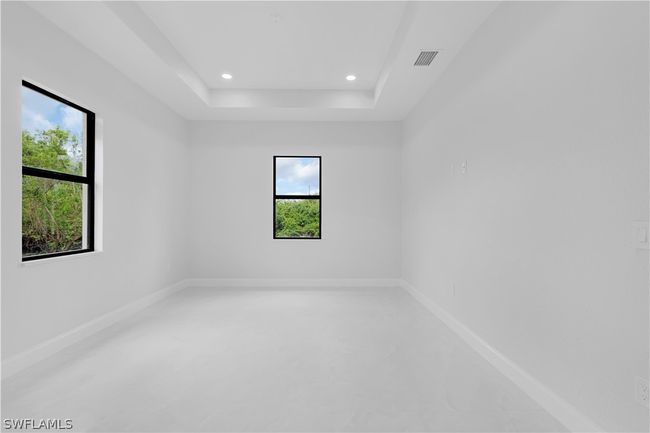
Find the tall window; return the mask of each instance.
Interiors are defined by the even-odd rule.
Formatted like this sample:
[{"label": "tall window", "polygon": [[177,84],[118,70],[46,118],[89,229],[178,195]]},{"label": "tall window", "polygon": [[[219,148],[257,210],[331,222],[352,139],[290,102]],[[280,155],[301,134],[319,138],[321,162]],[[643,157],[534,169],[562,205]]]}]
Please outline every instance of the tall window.
[{"label": "tall window", "polygon": [[23,80],[22,95],[22,250],[23,261],[93,251],[94,247],[94,161],[95,113]]},{"label": "tall window", "polygon": [[321,239],[321,156],[274,156],[274,239]]}]

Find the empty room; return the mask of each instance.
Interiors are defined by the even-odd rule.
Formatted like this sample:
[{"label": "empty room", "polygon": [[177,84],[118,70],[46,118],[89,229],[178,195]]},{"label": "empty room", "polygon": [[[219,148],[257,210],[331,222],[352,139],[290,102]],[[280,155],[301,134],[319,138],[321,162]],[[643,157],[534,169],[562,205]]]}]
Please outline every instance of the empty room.
[{"label": "empty room", "polygon": [[650,325],[649,211],[650,207],[650,2],[638,1],[1,1],[0,176],[1,427],[2,431],[145,432],[645,432],[649,431]]}]

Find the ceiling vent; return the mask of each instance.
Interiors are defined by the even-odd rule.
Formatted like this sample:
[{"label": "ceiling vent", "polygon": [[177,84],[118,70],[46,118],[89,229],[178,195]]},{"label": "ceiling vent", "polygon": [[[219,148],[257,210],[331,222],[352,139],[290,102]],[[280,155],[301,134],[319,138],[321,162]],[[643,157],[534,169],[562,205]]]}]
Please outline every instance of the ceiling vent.
[{"label": "ceiling vent", "polygon": [[429,66],[437,55],[439,51],[421,51],[421,52],[416,60],[414,64],[414,66]]}]

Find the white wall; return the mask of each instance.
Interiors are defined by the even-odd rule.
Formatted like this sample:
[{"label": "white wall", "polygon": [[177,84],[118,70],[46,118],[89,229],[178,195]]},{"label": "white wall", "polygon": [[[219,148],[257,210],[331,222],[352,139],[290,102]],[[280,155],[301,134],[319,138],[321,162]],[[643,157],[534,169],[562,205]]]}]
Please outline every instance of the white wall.
[{"label": "white wall", "polygon": [[[2,233],[2,360],[185,277],[185,240],[187,157],[187,123],[106,63],[21,3],[2,2],[2,145],[1,151]],[[103,188],[99,192],[103,194],[103,252],[26,266],[21,265],[21,81],[24,77],[94,111],[103,123],[103,182]]]},{"label": "white wall", "polygon": [[[2,228],[2,359],[8,357],[187,276],[198,278],[397,278],[400,274],[498,349],[612,432],[648,429],[648,412],[633,402],[633,376],[648,377],[648,251],[635,250],[633,221],[648,219],[648,5],[643,3],[505,3],[498,8],[402,126],[398,123],[275,123],[185,122],[100,59],[19,2],[2,2],[2,141],[1,155]],[[20,265],[20,80],[31,79],[95,111],[103,123],[103,253],[26,266]],[[272,156],[276,154],[317,154],[323,157],[323,239],[316,241],[272,240]],[[459,164],[467,159],[469,172],[462,175]]]},{"label": "white wall", "polygon": [[[610,431],[648,430],[648,411],[634,402],[634,376],[648,377],[648,251],[634,249],[634,220],[648,220],[648,3],[544,3],[514,2],[500,5],[404,124],[403,163],[403,275],[408,281],[553,390]],[[459,165],[467,159],[468,171],[463,176]]]},{"label": "white wall", "polygon": [[[201,278],[396,278],[400,276],[400,242],[399,151],[400,129],[398,123],[315,123],[193,122],[191,146],[191,215],[190,228],[192,247],[191,276]],[[322,155],[322,240],[273,240],[273,155]]]}]

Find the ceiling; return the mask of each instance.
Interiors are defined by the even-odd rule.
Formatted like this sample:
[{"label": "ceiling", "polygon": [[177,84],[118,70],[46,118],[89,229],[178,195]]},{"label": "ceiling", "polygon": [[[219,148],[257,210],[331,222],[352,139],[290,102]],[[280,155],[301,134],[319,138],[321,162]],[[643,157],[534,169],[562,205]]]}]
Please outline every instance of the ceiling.
[{"label": "ceiling", "polygon": [[[497,6],[498,2],[407,2],[403,1],[309,2],[144,1],[140,2],[29,2],[30,6],[110,63],[186,119],[261,120],[401,120],[409,113],[473,33]],[[430,66],[417,67],[412,64],[423,49],[440,51]],[[353,82],[345,79],[350,73],[358,77]],[[230,81],[221,77],[223,73],[232,74]]]},{"label": "ceiling", "polygon": [[[373,89],[395,34],[399,26],[405,3],[335,2],[330,4],[306,2],[224,3],[202,2],[183,3],[177,2],[142,2],[138,4],[210,88],[279,89],[342,89]],[[344,79],[351,72],[360,78],[354,84]],[[234,78],[230,82],[221,78],[221,72],[230,72]]]}]

